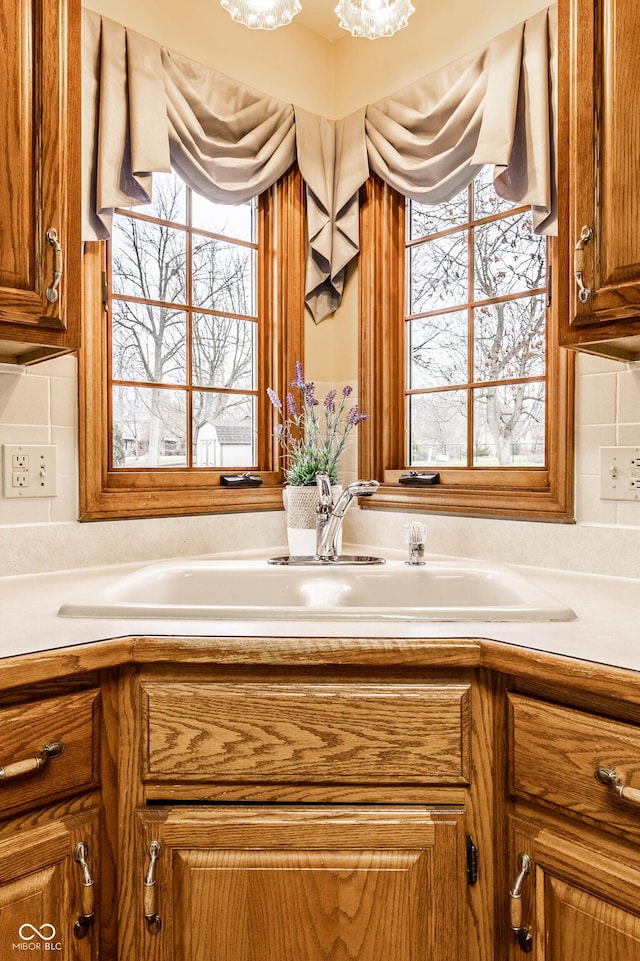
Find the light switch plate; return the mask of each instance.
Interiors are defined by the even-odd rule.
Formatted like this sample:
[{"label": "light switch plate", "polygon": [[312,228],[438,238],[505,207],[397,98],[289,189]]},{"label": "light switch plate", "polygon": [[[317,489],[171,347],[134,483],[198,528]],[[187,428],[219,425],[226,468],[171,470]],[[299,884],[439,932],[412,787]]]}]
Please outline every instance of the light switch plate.
[{"label": "light switch plate", "polygon": [[600,495],[601,499],[636,501],[640,502],[640,447],[600,447],[600,454]]},{"label": "light switch plate", "polygon": [[4,444],[3,449],[2,467],[3,471],[3,494],[5,498],[57,497],[56,445],[10,445]]}]

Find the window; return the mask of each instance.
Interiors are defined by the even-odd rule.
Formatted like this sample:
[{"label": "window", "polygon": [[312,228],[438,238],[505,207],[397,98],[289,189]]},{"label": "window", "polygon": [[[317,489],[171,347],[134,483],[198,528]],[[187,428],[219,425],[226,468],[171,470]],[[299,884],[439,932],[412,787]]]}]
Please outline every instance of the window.
[{"label": "window", "polygon": [[174,173],[154,177],[154,204],[115,212],[108,264],[108,318],[112,359],[108,373],[110,402],[111,468],[122,470],[207,467],[257,468],[257,401],[258,249],[257,200],[239,206],[215,205],[194,194]]},{"label": "window", "polygon": [[[362,215],[361,298],[363,403],[379,421],[360,450],[365,471],[385,480],[377,503],[393,507],[493,515],[568,519],[571,515],[572,364],[568,354],[557,347],[555,297],[548,306],[555,243],[532,235],[529,209],[511,207],[495,195],[488,169],[469,187],[448,203],[429,207],[405,199],[373,177],[364,189]],[[397,486],[401,473],[426,470],[440,473],[440,484],[433,488],[408,489]]]},{"label": "window", "polygon": [[[187,188],[175,174],[155,176],[153,204],[115,212],[111,242],[89,245],[86,255],[85,341],[81,377],[81,403],[85,414],[81,428],[81,515],[83,519],[281,507],[280,480],[266,387],[284,388],[278,379],[302,356],[302,274],[304,267],[301,178],[293,171],[264,196],[241,206],[211,204]],[[240,490],[220,486],[221,473],[246,471],[260,474],[263,487]]]}]

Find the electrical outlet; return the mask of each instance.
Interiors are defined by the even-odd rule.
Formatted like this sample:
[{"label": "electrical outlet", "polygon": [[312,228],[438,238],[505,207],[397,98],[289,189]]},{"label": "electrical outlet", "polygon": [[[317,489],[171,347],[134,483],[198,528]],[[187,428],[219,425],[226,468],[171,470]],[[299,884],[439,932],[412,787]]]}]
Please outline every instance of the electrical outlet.
[{"label": "electrical outlet", "polygon": [[640,502],[640,447],[601,447],[600,451],[601,459],[601,499],[627,500]]},{"label": "electrical outlet", "polygon": [[10,445],[4,444],[2,464],[3,472],[3,493],[5,498],[53,497],[57,495],[56,445]]}]

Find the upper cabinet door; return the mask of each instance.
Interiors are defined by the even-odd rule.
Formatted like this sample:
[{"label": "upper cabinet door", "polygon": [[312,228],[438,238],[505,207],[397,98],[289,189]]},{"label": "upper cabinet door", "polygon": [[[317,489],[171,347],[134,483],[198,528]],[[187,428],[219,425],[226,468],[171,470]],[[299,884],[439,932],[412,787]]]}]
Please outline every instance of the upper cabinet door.
[{"label": "upper cabinet door", "polygon": [[[640,141],[640,123],[637,107],[640,84],[640,4],[635,0],[568,0],[560,6],[562,24],[560,62],[561,84],[569,77],[568,106],[569,151],[569,251],[574,273],[570,294],[568,344],[575,346],[595,340],[635,336],[638,342],[621,341],[600,352],[631,358],[640,348]],[[570,64],[566,64],[567,45],[570,51]]]},{"label": "upper cabinet door", "polygon": [[0,7],[0,31],[3,53],[0,63],[0,78],[3,94],[0,100],[0,340],[25,341],[36,355],[38,346],[54,348],[51,353],[76,346],[80,272],[79,214],[79,11],[76,0],[2,0]]}]

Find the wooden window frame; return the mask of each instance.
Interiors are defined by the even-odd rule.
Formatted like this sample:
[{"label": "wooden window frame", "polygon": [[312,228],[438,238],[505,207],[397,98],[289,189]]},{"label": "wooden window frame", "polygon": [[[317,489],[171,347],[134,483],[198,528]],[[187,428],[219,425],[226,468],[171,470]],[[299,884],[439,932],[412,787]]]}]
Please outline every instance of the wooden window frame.
[{"label": "wooden window frame", "polygon": [[374,502],[363,507],[485,516],[573,522],[573,419],[574,353],[558,347],[558,315],[565,302],[558,287],[557,241],[551,240],[552,308],[547,311],[547,371],[546,464],[545,468],[503,469],[472,468],[440,469],[440,485],[419,489],[402,487],[397,483],[401,474],[411,468],[405,463],[404,383],[405,199],[376,176],[371,176],[361,191],[361,250],[359,266],[360,286],[360,406],[370,414],[372,429],[359,434],[359,457],[361,472],[383,481]]},{"label": "wooden window frame", "polygon": [[258,302],[260,322],[258,328],[258,461],[262,487],[238,489],[220,486],[220,475],[234,469],[142,470],[136,472],[109,469],[110,438],[108,424],[107,374],[108,349],[103,296],[105,243],[85,244],[83,279],[84,287],[83,345],[79,354],[80,423],[79,428],[80,469],[80,521],[282,509],[282,475],[272,427],[272,409],[265,392],[270,385],[283,397],[295,361],[303,360],[305,239],[304,218],[304,184],[297,168],[292,168],[277,184],[260,198],[258,214],[260,234],[264,239],[258,254]]}]

